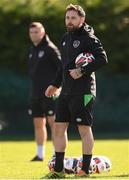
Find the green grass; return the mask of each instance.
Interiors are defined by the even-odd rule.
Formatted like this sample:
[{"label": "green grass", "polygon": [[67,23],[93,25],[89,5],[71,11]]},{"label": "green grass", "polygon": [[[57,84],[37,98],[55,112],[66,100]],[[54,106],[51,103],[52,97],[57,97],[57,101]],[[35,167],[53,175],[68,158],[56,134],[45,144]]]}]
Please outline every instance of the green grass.
[{"label": "green grass", "polygon": [[[44,161],[45,162],[30,162],[30,160],[35,154],[36,146],[34,142],[34,141],[29,140],[31,141],[0,141],[0,179],[39,179],[45,175],[48,171],[47,163],[50,158],[52,154],[52,145],[50,141],[47,142],[46,147],[46,157]],[[95,143],[94,151],[94,155],[103,155],[109,157],[112,163],[112,170],[108,173],[99,174],[91,175],[90,179],[129,179],[129,140],[125,139],[122,140],[96,140]],[[81,142],[78,140],[71,140],[70,142],[69,140],[69,145],[67,148],[66,156],[80,156],[81,154]]]}]

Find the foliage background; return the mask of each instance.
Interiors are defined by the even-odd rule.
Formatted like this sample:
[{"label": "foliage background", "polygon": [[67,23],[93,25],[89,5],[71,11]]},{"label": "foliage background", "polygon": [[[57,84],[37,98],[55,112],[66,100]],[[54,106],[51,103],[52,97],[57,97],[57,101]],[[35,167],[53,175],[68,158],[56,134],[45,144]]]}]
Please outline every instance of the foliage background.
[{"label": "foliage background", "polygon": [[65,31],[64,20],[64,12],[66,7],[69,3],[80,4],[85,10],[87,15],[86,18],[88,24],[92,25],[95,30],[97,37],[99,37],[107,53],[109,61],[109,64],[97,73],[97,97],[95,111],[94,132],[128,132],[129,120],[128,121],[129,113],[129,87],[128,83],[129,79],[128,75],[129,73],[129,40],[128,36],[129,28],[129,5],[128,0],[73,0],[21,0],[23,1],[15,0],[1,0],[0,7],[0,125],[1,133],[9,132],[16,133],[26,133],[24,132],[32,133],[32,124],[31,117],[28,116],[27,112],[29,101],[29,90],[31,87],[27,72],[26,53],[29,43],[28,30],[29,24],[33,21],[39,21],[43,22],[47,32],[56,45],[59,46],[60,39]]}]

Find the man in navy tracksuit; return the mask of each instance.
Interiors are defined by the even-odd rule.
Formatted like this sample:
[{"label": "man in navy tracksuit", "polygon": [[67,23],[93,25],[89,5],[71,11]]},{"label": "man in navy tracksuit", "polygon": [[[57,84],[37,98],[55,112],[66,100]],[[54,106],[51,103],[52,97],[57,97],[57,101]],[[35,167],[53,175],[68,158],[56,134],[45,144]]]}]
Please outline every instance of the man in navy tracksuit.
[{"label": "man in navy tracksuit", "polygon": [[[65,136],[69,123],[72,122],[76,123],[81,137],[82,143],[82,149],[83,165],[81,170],[77,175],[77,177],[89,177],[89,167],[92,155],[94,140],[91,127],[93,122],[93,118],[92,109],[96,94],[96,88],[95,71],[107,63],[107,57],[102,45],[99,40],[94,34],[94,30],[90,26],[85,23],[85,13],[81,6],[70,4],[66,9],[65,20],[67,32],[63,37],[61,43],[61,58],[63,66],[63,70],[62,73],[60,72],[55,80],[46,90],[46,96],[51,97],[60,86],[62,81],[62,90],[57,103],[57,107],[55,129],[55,141],[56,161],[54,171],[49,173],[47,176],[49,178],[60,178],[65,176],[63,169],[63,163],[67,141],[66,136]],[[76,66],[75,59],[82,53],[87,53],[92,54],[93,58],[91,60],[87,65],[79,67]]]},{"label": "man in navy tracksuit", "polygon": [[32,44],[29,49],[28,52],[28,64],[29,74],[31,78],[32,82],[31,95],[31,105],[32,109],[28,112],[31,112],[32,110],[32,114],[34,122],[35,138],[37,145],[37,152],[36,156],[31,160],[34,161],[42,161],[44,158],[45,149],[45,145],[47,137],[46,122],[46,118],[48,121],[52,134],[52,138],[53,140],[53,135],[55,116],[55,102],[53,98],[54,97],[49,98],[45,96],[45,91],[48,86],[52,80],[56,77],[57,72],[60,71],[61,66],[60,55],[59,51],[55,45],[50,40],[48,36],[45,32],[45,30],[43,26],[40,22],[34,22],[30,25],[29,30],[29,35],[32,42]]}]

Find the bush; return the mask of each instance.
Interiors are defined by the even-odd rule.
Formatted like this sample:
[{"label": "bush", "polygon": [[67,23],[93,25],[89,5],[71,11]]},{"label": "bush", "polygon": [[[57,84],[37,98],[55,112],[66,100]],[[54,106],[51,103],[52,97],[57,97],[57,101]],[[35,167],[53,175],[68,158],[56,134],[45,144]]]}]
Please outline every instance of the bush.
[{"label": "bush", "polygon": [[[94,110],[94,121],[93,128],[95,132],[128,132],[129,123],[128,119],[129,115],[129,110],[128,112],[129,106],[129,89],[128,85],[129,77],[124,75],[116,75],[97,73],[97,95],[96,102]],[[30,119],[27,112],[28,108],[29,96],[30,81],[29,81],[28,77],[19,75],[20,74],[5,71],[7,72],[1,72],[0,75],[0,116],[8,125],[8,130],[11,131],[26,132],[24,131],[32,132],[32,121],[28,120]]]},{"label": "bush", "polygon": [[106,75],[98,74],[97,79],[98,83],[96,103],[95,106],[95,114],[94,127],[96,131],[101,132],[106,132],[113,131],[117,132],[122,131],[122,132],[126,131],[127,132],[128,131],[129,123],[128,119],[129,115],[129,110],[128,112],[129,106],[129,89],[128,85],[129,77],[124,75]]},{"label": "bush", "polygon": [[0,100],[1,98],[0,104],[0,108],[3,109],[9,107],[9,108],[14,107],[24,107],[26,104],[27,106],[30,83],[29,79],[25,76],[21,75],[18,74],[10,71],[1,71],[0,74]]}]

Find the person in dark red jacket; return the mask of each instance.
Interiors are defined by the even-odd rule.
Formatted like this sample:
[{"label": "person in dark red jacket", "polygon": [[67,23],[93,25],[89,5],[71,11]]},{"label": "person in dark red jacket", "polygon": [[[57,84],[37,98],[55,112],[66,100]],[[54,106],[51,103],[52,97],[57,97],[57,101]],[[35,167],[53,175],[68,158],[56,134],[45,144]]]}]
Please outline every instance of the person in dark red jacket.
[{"label": "person in dark red jacket", "polygon": [[30,40],[32,41],[32,45],[30,47],[28,51],[28,66],[29,74],[31,78],[32,82],[31,95],[31,109],[29,110],[30,114],[32,110],[32,114],[34,123],[35,138],[37,145],[37,152],[36,156],[31,160],[34,161],[41,161],[44,159],[45,151],[45,145],[47,137],[46,122],[46,118],[47,120],[51,130],[52,136],[52,141],[53,139],[53,135],[55,116],[55,101],[53,97],[49,98],[45,96],[45,91],[48,86],[52,80],[56,77],[57,72],[61,70],[60,69],[62,65],[60,59],[60,54],[58,49],[49,38],[45,31],[44,26],[39,22],[32,22],[29,28],[29,32]]},{"label": "person in dark red jacket", "polygon": [[[62,72],[60,71],[56,79],[51,84],[47,89],[45,93],[47,97],[51,97],[56,91],[58,87],[62,84],[62,90],[57,103],[57,107],[55,127],[55,141],[56,161],[54,171],[49,173],[47,176],[49,178],[60,178],[65,176],[63,169],[63,163],[67,141],[65,134],[66,134],[69,123],[73,122],[77,124],[79,132],[81,137],[82,143],[82,150],[83,164],[82,169],[78,172],[77,177],[89,177],[89,167],[92,156],[94,141],[91,127],[93,122],[93,115],[92,111],[95,98],[96,94],[96,87],[95,72],[104,65],[107,64],[107,57],[102,45],[100,41],[94,34],[94,30],[86,22],[84,9],[78,5],[71,4],[66,8],[65,21],[67,31],[63,37],[61,43],[61,47],[60,49],[61,53],[61,57],[63,68]],[[78,66],[75,61],[79,55],[82,56],[79,61],[87,60],[87,63],[82,65],[83,66]]]}]

